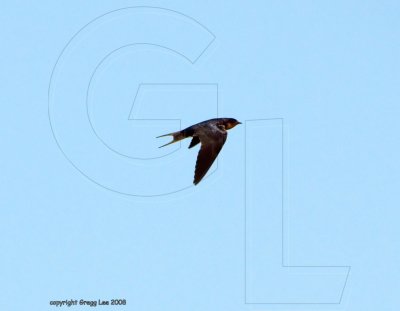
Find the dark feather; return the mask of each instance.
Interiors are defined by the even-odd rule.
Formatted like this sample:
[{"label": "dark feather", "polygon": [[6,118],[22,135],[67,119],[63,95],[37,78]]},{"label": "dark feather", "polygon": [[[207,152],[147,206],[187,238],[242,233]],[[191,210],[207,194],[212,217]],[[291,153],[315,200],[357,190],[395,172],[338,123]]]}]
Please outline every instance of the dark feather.
[{"label": "dark feather", "polygon": [[192,139],[190,144],[188,148],[190,149],[191,148],[195,146],[199,143],[200,143],[200,140],[198,136],[193,136],[193,139]]}]

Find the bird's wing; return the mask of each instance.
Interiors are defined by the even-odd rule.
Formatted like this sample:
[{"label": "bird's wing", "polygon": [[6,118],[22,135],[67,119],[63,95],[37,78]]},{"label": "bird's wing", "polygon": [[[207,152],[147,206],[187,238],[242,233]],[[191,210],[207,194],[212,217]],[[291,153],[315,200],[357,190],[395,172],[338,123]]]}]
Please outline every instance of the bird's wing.
[{"label": "bird's wing", "polygon": [[195,174],[193,184],[197,185],[205,175],[217,157],[225,142],[227,137],[227,132],[224,130],[222,130],[215,126],[211,126],[203,129],[199,131],[198,136],[201,143],[201,147],[199,152],[196,163]]}]

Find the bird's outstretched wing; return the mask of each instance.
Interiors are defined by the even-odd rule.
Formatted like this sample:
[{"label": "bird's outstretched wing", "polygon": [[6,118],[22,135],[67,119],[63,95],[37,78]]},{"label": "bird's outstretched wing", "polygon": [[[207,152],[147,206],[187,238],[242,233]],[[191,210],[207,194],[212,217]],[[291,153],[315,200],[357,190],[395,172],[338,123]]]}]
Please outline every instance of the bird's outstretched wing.
[{"label": "bird's outstretched wing", "polygon": [[200,138],[201,146],[200,151],[199,151],[196,163],[194,180],[193,182],[196,186],[205,175],[217,157],[223,146],[226,140],[227,136],[227,132],[221,129],[216,126],[202,128],[198,135],[199,140]]}]

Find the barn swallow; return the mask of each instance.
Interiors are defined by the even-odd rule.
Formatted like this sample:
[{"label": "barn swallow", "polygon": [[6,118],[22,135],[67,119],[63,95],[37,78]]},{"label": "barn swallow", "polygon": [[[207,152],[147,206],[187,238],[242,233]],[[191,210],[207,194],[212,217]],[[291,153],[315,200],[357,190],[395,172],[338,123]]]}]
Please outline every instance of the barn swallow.
[{"label": "barn swallow", "polygon": [[191,148],[195,146],[199,143],[201,143],[201,147],[198,154],[197,158],[193,183],[196,185],[200,182],[214,162],[222,148],[227,138],[227,130],[228,130],[242,123],[233,118],[215,118],[198,123],[179,131],[159,136],[158,137],[172,136],[174,140],[158,148],[161,148],[189,137],[193,137],[188,148]]}]

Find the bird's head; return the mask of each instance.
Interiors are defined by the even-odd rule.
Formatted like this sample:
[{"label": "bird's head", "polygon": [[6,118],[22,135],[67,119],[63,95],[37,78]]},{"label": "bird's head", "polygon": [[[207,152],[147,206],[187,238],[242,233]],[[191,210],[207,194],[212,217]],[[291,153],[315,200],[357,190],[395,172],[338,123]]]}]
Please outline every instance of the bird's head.
[{"label": "bird's head", "polygon": [[239,124],[243,124],[237,120],[233,118],[226,118],[223,123],[224,123],[225,128],[228,130],[234,127]]}]

